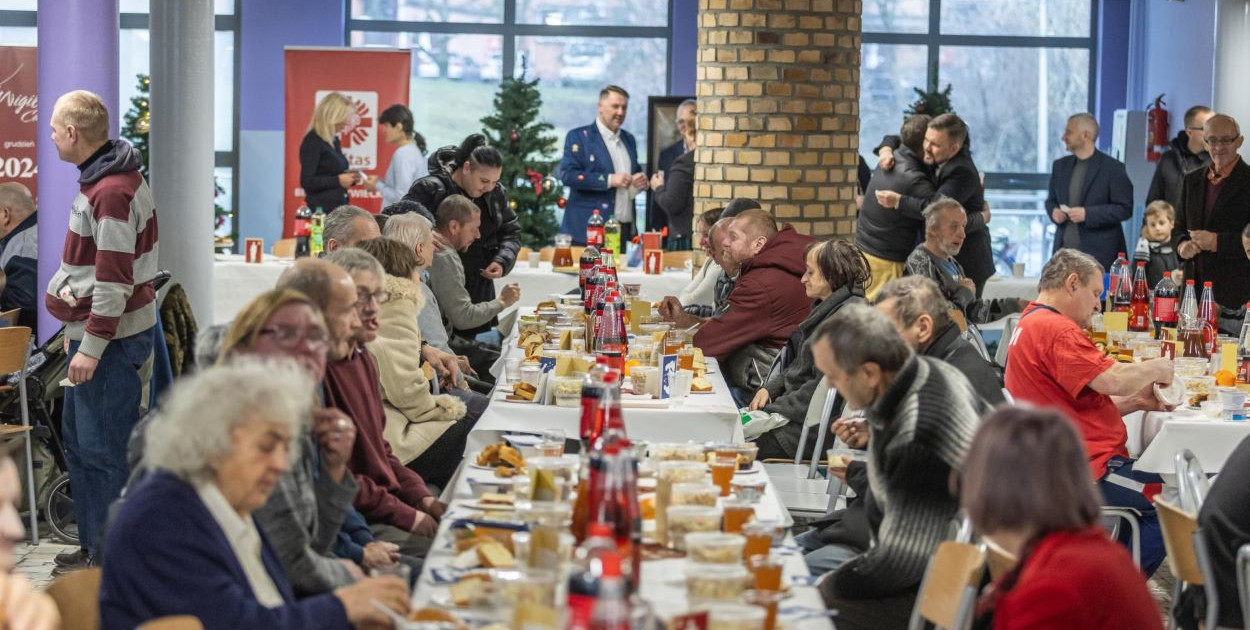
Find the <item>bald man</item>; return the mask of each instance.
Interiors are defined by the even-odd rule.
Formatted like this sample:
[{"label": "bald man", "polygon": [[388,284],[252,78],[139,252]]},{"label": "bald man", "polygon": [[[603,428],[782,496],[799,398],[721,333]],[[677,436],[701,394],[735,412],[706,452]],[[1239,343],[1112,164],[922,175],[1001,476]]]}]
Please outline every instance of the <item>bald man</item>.
[{"label": "bald man", "polygon": [[1067,247],[1090,254],[1107,270],[1115,260],[1118,253],[1127,251],[1122,226],[1123,222],[1131,218],[1133,205],[1133,188],[1123,164],[1097,149],[1095,143],[1100,130],[1096,119],[1089,113],[1077,113],[1068,119],[1061,139],[1071,155],[1056,160],[1053,165],[1046,208],[1057,228],[1053,251]]},{"label": "bald man", "polygon": [[19,182],[0,183],[0,288],[0,311],[19,309],[18,325],[36,328],[37,273],[37,222],[35,202],[27,188]]}]

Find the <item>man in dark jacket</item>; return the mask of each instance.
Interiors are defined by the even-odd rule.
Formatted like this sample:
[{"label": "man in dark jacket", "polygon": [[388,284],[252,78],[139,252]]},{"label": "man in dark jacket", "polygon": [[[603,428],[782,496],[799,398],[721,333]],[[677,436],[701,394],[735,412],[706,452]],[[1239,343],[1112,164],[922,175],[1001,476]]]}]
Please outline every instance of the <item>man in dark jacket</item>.
[{"label": "man in dark jacket", "polygon": [[[1250,438],[1245,438],[1239,443],[1225,462],[1200,509],[1197,519],[1207,545],[1219,598],[1219,628],[1243,628],[1245,616],[1237,590],[1236,560],[1239,549],[1250,542]],[[1205,605],[1198,605],[1198,600],[1205,601],[1201,587],[1190,586],[1177,603],[1174,612],[1182,628],[1198,628],[1198,620]]]},{"label": "man in dark jacket", "polygon": [[[670,169],[677,159],[693,149],[693,145],[688,137],[688,131],[695,122],[697,103],[696,99],[686,99],[678,105],[675,118],[675,127],[678,139],[670,145],[660,151],[656,165],[656,172],[652,174],[653,179],[656,173],[660,173],[666,178],[671,178]],[[658,231],[669,225],[669,219],[665,209],[657,205],[654,194],[648,196],[648,217],[645,228],[650,231]]]},{"label": "man in dark jacket", "polygon": [[[990,220],[990,211],[985,203],[980,175],[970,155],[967,126],[957,115],[949,113],[937,116],[930,121],[925,133],[924,162],[934,169],[932,176],[937,193],[928,197],[902,195],[898,191],[880,190],[876,193],[877,201],[885,208],[897,208],[917,215],[939,196],[951,197],[960,203],[967,214],[966,241],[957,259],[974,282],[977,296],[981,294],[986,280],[994,274],[995,268],[987,224]],[[881,147],[882,160],[893,159],[885,147]]]},{"label": "man in dark jacket", "polygon": [[1210,157],[1206,150],[1203,138],[1203,128],[1205,123],[1214,113],[1208,106],[1196,105],[1187,110],[1184,116],[1184,127],[1170,143],[1171,148],[1163,153],[1156,168],[1146,199],[1147,205],[1157,200],[1167,201],[1175,208],[1181,204],[1181,185],[1184,174],[1209,165]]},{"label": "man in dark jacket", "polygon": [[0,310],[20,309],[16,325],[36,328],[36,299],[39,294],[37,287],[37,225],[36,205],[28,189],[19,182],[0,183],[0,288]]},{"label": "man in dark jacket", "polygon": [[1097,150],[1095,143],[1099,130],[1097,120],[1087,112],[1069,116],[1062,139],[1070,155],[1054,161],[1045,207],[1058,228],[1054,241],[1053,252],[1066,247],[1090,254],[1106,269],[1116,260],[1117,253],[1126,251],[1122,222],[1131,218],[1133,209],[1133,189],[1124,166],[1121,162]]},{"label": "man in dark jacket", "polygon": [[936,190],[923,159],[923,144],[930,117],[925,115],[914,115],[905,121],[900,131],[901,146],[893,154],[892,168],[879,167],[868,183],[857,222],[855,240],[868,262],[871,270],[871,281],[865,292],[870,300],[886,282],[904,275],[904,264],[923,230],[924,220],[919,211],[911,212],[898,207],[886,208],[877,199],[877,191],[894,191],[906,196],[926,199],[935,196]]},{"label": "man in dark jacket", "polygon": [[744,211],[728,225],[728,246],[723,255],[741,264],[741,270],[729,298],[729,307],[725,312],[704,322],[695,336],[693,344],[720,362],[731,387],[737,390],[740,404],[759,389],[777,353],[810,311],[811,303],[800,280],[804,272],[805,247],[813,239],[797,232],[789,224],[779,230],[773,217],[762,209]]},{"label": "man in dark jacket", "polygon": [[[487,192],[476,197],[455,181],[453,174],[461,164],[456,164],[457,146],[448,146],[436,150],[429,159],[429,175],[414,182],[404,199],[417,202],[427,209],[423,215],[434,224],[438,223],[433,213],[445,198],[454,194],[467,196],[480,209],[480,237],[459,255],[465,271],[465,286],[473,302],[486,302],[496,299],[494,278],[508,275],[515,265],[520,246],[520,227],[515,212],[508,207],[506,188],[499,182]],[[494,318],[483,325],[457,333],[470,337],[489,330],[498,324]]]},{"label": "man in dark jacket", "polygon": [[1181,205],[1177,207],[1177,219],[1173,234],[1173,244],[1181,259],[1186,261],[1186,279],[1193,279],[1198,287],[1205,281],[1212,281],[1215,301],[1220,305],[1235,306],[1250,301],[1250,262],[1242,248],[1241,232],[1250,221],[1250,169],[1237,153],[1243,141],[1238,124],[1231,116],[1216,114],[1204,124],[1204,140],[1212,161],[1209,167],[1188,173],[1183,180]]}]

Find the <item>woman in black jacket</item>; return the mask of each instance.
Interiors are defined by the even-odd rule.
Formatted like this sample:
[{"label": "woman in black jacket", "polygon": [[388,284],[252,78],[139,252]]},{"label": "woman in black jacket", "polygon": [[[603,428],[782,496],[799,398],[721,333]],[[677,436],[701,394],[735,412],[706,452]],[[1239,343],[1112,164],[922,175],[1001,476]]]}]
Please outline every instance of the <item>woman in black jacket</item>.
[{"label": "woman in black jacket", "polygon": [[[486,145],[486,138],[479,133],[466,138],[459,147],[444,147],[434,152],[429,161],[429,175],[416,181],[403,198],[423,204],[432,214],[436,214],[439,205],[448,195],[459,194],[473,200],[481,212],[480,238],[460,255],[465,271],[466,288],[474,303],[495,300],[494,280],[507,275],[515,264],[520,246],[519,235],[520,229],[515,212],[509,209],[505,187],[499,183],[502,167],[502,157],[497,149]],[[486,331],[498,323],[493,319],[476,329],[460,332],[471,336]],[[426,217],[437,224],[434,216]]]},{"label": "woman in black jacket", "polygon": [[306,205],[314,210],[320,208],[327,214],[339,206],[348,203],[348,188],[363,181],[359,173],[350,171],[348,159],[342,152],[338,135],[348,124],[354,110],[350,100],[338,92],[332,92],[321,99],[316,107],[308,130],[299,148],[300,174],[300,186],[304,189]]}]

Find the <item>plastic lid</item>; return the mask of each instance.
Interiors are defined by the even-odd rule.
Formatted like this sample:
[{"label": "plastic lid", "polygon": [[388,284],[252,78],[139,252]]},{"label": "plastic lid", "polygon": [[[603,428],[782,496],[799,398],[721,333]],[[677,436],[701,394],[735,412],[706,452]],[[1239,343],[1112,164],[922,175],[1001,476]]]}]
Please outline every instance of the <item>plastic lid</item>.
[{"label": "plastic lid", "polygon": [[611,538],[613,534],[612,529],[608,524],[600,522],[589,523],[587,530],[587,537],[604,537]]},{"label": "plastic lid", "polygon": [[1212,285],[1212,281],[1204,281],[1203,286],[1206,287],[1211,287]]}]

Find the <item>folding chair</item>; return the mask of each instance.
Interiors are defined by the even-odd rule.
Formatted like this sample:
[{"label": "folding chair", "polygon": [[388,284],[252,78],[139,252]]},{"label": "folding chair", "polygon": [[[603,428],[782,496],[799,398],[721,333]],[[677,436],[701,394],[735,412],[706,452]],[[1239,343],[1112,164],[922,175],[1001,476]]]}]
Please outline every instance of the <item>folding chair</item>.
[{"label": "folding chair", "polygon": [[1184,449],[1175,455],[1175,467],[1177,479],[1180,507],[1186,511],[1196,514],[1200,509],[1210,487],[1210,482],[1196,456],[1188,449]]},{"label": "folding chair", "polygon": [[20,313],[20,309],[16,309],[0,312],[0,322],[4,322],[5,326],[16,326]]},{"label": "folding chair", "polygon": [[[39,537],[37,521],[38,513],[33,462],[32,433],[29,414],[29,403],[27,393],[27,367],[30,356],[30,342],[32,331],[29,327],[2,327],[0,331],[0,374],[9,374],[16,373],[21,425],[7,424],[0,425],[0,438],[6,438],[17,436],[24,440],[25,456],[25,479],[27,487],[31,540],[34,545],[39,545]],[[13,387],[9,385],[0,385],[0,391],[11,391]]]},{"label": "folding chair", "polygon": [[[1137,566],[1141,567],[1141,554],[1140,547],[1141,543],[1140,526],[1140,520],[1141,514],[1138,510],[1131,508],[1111,506],[1103,506],[1101,511],[1105,527],[1108,531],[1109,536],[1113,539],[1117,538],[1121,522],[1127,523],[1130,528],[1130,536],[1131,554],[1134,562]],[[1108,526],[1107,521],[1114,519]]]},{"label": "folding chair", "polygon": [[951,541],[942,541],[931,561],[921,584],[909,624],[909,630],[920,630],[927,621],[944,630],[965,630],[971,627],[979,583],[984,570],[985,561],[981,552],[975,545]]},{"label": "folding chair", "polygon": [[993,359],[993,362],[997,365],[1005,368],[1008,357],[1008,351],[1010,346],[1010,342],[1015,328],[1020,320],[1020,316],[1018,313],[1009,315],[1005,318],[1002,334]]},{"label": "folding chair", "polygon": [[1239,595],[1243,616],[1247,614],[1250,609],[1250,542],[1241,546],[1237,555],[1236,568]]},{"label": "folding chair", "polygon": [[[764,462],[764,469],[778,491],[783,503],[792,515],[817,516],[825,514],[829,508],[828,482],[819,475],[819,464],[823,459],[820,448],[824,441],[823,436],[828,431],[837,390],[829,389],[823,381],[813,393],[800,435],[799,442],[793,462]],[[810,461],[804,465],[803,456],[809,434],[813,425],[812,413],[816,408],[817,401],[823,401],[819,413],[815,443],[811,450]],[[823,400],[820,394],[824,389]]]},{"label": "folding chair", "polygon": [[[1158,514],[1170,569],[1176,578],[1171,601],[1177,601],[1184,586],[1190,584],[1202,587],[1206,598],[1205,628],[1214,630],[1218,624],[1219,597],[1204,536],[1194,516],[1163,500],[1156,500],[1155,505]],[[1168,629],[1175,628],[1175,619],[1169,615]]]},{"label": "folding chair", "polygon": [[53,599],[56,604],[62,620],[61,630],[96,630],[100,629],[99,606],[99,596],[101,573],[100,568],[89,568],[70,573],[53,581],[46,590],[47,595]]},{"label": "folding chair", "polygon": [[989,571],[991,579],[996,580],[1013,569],[1018,561],[1017,557],[1004,549],[988,538],[982,538],[981,544],[981,548],[985,555],[987,567]]}]

